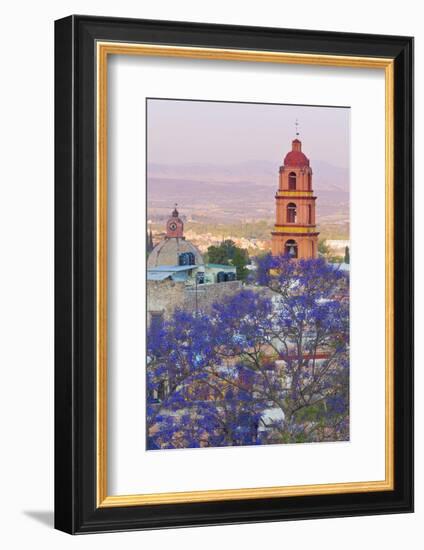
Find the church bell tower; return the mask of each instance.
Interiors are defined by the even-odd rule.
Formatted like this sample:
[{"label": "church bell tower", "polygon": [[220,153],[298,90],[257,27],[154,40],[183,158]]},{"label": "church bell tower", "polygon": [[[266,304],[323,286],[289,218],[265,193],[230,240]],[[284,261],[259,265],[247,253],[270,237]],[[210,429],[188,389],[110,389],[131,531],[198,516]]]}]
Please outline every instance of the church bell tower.
[{"label": "church bell tower", "polygon": [[312,184],[312,171],[309,160],[302,151],[302,142],[297,138],[292,141],[292,150],[285,156],[283,165],[279,168],[279,187],[275,196],[276,202],[276,221],[272,235],[272,255],[282,255],[286,254],[293,258],[305,259],[316,258],[318,254],[318,233],[316,229],[315,204],[317,198],[313,195]]},{"label": "church bell tower", "polygon": [[177,238],[184,239],[183,233],[184,227],[183,221],[180,218],[176,203],[170,218],[168,220],[166,226],[166,239]]}]

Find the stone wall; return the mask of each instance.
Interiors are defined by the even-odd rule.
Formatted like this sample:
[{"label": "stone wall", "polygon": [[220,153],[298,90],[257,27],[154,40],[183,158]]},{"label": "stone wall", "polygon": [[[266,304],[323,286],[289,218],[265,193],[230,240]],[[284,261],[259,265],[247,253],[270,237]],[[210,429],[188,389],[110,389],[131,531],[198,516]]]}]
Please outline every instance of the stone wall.
[{"label": "stone wall", "polygon": [[229,282],[216,283],[197,286],[197,293],[193,286],[185,288],[184,308],[190,310],[196,310],[196,293],[197,295],[197,306],[199,310],[207,311],[213,303],[222,301],[221,300],[225,297],[235,293],[241,288],[241,281],[227,281]]},{"label": "stone wall", "polygon": [[175,282],[169,279],[164,281],[147,281],[147,312],[148,310],[147,321],[150,325],[151,317],[151,313],[163,313],[166,320],[177,306],[181,307],[184,302],[185,292],[185,282]]},{"label": "stone wall", "polygon": [[241,281],[231,281],[220,283],[197,285],[197,293],[194,285],[189,287],[183,282],[176,282],[169,280],[164,281],[147,281],[147,308],[148,312],[147,321],[150,324],[152,314],[163,314],[165,320],[170,318],[173,312],[177,307],[191,311],[200,310],[207,311],[214,302],[219,302],[226,296],[233,294],[241,289]]}]

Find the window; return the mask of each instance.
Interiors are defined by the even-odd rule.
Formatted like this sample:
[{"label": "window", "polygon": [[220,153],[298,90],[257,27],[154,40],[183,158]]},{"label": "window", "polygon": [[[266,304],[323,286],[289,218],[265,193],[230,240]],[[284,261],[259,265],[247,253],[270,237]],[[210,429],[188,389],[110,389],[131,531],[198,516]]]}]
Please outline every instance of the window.
[{"label": "window", "polygon": [[184,252],[179,254],[178,258],[179,262],[179,265],[182,266],[195,265],[195,256],[193,252]]},{"label": "window", "polygon": [[296,175],[294,172],[290,172],[288,178],[289,190],[296,190]]},{"label": "window", "polygon": [[312,209],[311,205],[308,205],[308,224],[312,224]]},{"label": "window", "polygon": [[297,212],[296,204],[294,203],[289,203],[287,206],[287,223],[294,223],[296,222]]}]

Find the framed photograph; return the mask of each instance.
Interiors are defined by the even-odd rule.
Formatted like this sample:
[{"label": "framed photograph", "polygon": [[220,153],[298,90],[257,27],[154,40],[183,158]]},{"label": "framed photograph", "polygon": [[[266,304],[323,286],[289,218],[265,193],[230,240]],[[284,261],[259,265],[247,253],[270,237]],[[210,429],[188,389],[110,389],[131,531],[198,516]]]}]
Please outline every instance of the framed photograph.
[{"label": "framed photograph", "polygon": [[413,206],[413,38],[404,37],[77,16],[70,16],[55,23],[55,285],[55,526],[71,534],[111,531],[405,512],[413,511]]}]

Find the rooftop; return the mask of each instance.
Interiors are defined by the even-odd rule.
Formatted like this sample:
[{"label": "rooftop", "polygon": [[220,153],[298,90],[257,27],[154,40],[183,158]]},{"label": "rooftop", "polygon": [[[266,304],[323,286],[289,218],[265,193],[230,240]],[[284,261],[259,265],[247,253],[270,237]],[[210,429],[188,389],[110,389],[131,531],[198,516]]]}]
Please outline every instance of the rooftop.
[{"label": "rooftop", "polygon": [[217,264],[210,263],[206,264],[206,267],[221,269],[235,269],[235,266],[231,265]]},{"label": "rooftop", "polygon": [[200,265],[194,264],[190,265],[162,265],[153,267],[149,267],[148,270],[149,273],[156,272],[170,272],[170,273],[190,270],[196,268],[200,267]]}]

